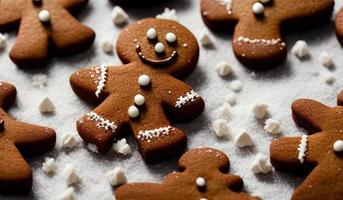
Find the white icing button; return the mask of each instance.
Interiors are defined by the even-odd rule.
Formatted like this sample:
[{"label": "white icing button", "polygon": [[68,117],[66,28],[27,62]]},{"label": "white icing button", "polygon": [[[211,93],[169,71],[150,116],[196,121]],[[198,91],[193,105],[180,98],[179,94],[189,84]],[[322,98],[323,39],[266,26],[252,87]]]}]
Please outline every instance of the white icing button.
[{"label": "white icing button", "polygon": [[176,35],[173,33],[170,32],[166,34],[166,40],[170,43],[174,43],[176,40]]},{"label": "white icing button", "polygon": [[41,22],[45,23],[50,21],[50,15],[49,11],[45,10],[41,10],[39,13],[38,17]]},{"label": "white icing button", "polygon": [[155,52],[158,53],[163,53],[165,49],[164,45],[161,43],[157,43],[155,46]]},{"label": "white icing button", "polygon": [[257,14],[262,14],[264,12],[264,8],[263,4],[259,2],[255,2],[252,7],[252,11],[256,14],[259,15]]},{"label": "white icing button", "polygon": [[202,187],[206,186],[206,180],[202,177],[198,177],[196,180],[196,184],[198,187]]},{"label": "white icing button", "polygon": [[139,111],[137,107],[135,106],[130,106],[128,110],[128,114],[130,118],[137,118],[139,115]]},{"label": "white icing button", "polygon": [[155,29],[153,28],[149,28],[147,32],[146,33],[147,38],[151,40],[155,39],[157,37],[157,33]]},{"label": "white icing button", "polygon": [[108,182],[113,186],[118,186],[126,183],[127,181],[127,177],[126,179],[125,172],[120,168],[118,167],[113,170],[107,172],[106,175]]},{"label": "white icing button", "polygon": [[146,75],[141,75],[138,80],[139,85],[142,86],[146,86],[150,84],[150,77]]},{"label": "white icing button", "polygon": [[145,99],[144,96],[143,96],[139,94],[134,97],[134,101],[136,105],[141,106],[145,103]]},{"label": "white icing button", "polygon": [[338,140],[334,143],[333,148],[335,152],[342,152],[343,150],[343,140]]},{"label": "white icing button", "polygon": [[230,131],[227,121],[223,119],[217,119],[219,120],[215,120],[212,124],[213,130],[214,128],[215,134],[219,137],[228,137],[230,135]]}]

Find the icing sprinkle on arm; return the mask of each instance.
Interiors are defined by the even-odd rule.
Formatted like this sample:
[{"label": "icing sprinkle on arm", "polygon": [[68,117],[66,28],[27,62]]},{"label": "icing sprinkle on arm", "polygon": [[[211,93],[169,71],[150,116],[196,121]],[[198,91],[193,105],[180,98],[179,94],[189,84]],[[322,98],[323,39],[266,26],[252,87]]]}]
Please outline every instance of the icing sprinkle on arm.
[{"label": "icing sprinkle on arm", "polygon": [[117,126],[114,122],[104,118],[100,116],[96,113],[93,111],[92,111],[88,113],[87,114],[88,119],[93,121],[97,123],[97,127],[102,128],[106,130],[111,130],[114,134],[115,130],[116,132]]},{"label": "icing sprinkle on arm", "polygon": [[186,93],[186,95],[182,96],[180,96],[176,102],[175,107],[180,108],[185,105],[185,104],[189,102],[192,102],[196,99],[194,98],[201,97],[195,92],[193,91],[195,90],[191,90],[191,91]]},{"label": "icing sprinkle on arm", "polygon": [[300,161],[300,163],[303,163],[304,161],[304,159],[306,155],[307,147],[308,137],[307,135],[303,135],[301,139],[301,141],[298,148],[299,154],[298,153],[298,158]]},{"label": "icing sprinkle on arm", "polygon": [[262,39],[250,38],[241,36],[237,38],[239,39],[234,40],[236,41],[234,42],[243,43],[257,44],[269,46],[272,45],[276,45],[280,44],[282,46],[286,46],[286,45],[280,38],[268,39]]},{"label": "icing sprinkle on arm", "polygon": [[97,77],[95,77],[99,79],[94,81],[97,85],[97,89],[95,93],[96,97],[99,98],[99,96],[104,88],[106,83],[107,73],[107,65],[105,64],[103,64],[99,67],[95,68],[95,72]]}]

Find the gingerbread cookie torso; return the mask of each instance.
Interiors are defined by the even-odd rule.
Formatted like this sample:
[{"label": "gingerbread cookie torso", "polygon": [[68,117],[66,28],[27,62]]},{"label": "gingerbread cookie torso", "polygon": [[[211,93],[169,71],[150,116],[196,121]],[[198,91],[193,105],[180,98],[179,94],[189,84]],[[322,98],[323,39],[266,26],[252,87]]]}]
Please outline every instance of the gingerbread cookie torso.
[{"label": "gingerbread cookie torso", "polygon": [[242,190],[243,182],[241,178],[237,176],[229,174],[230,162],[228,157],[222,152],[215,149],[207,148],[198,148],[186,152],[180,159],[178,163],[179,172],[174,172],[168,175],[161,184],[153,183],[132,183],[121,186],[115,191],[115,196],[117,200],[177,200],[181,199],[188,200],[209,200],[213,199],[222,200],[256,200],[260,199],[238,191]]},{"label": "gingerbread cookie torso", "polygon": [[52,129],[28,124],[12,119],[8,115],[3,109],[7,107],[14,102],[16,95],[16,90],[14,86],[4,82],[0,82],[0,193],[6,193],[17,194],[30,192],[32,184],[32,172],[30,167],[22,156],[32,156],[49,151],[54,147],[56,138],[55,132]]},{"label": "gingerbread cookie torso", "polygon": [[302,99],[295,101],[292,105],[292,112],[293,118],[298,126],[305,129],[310,134],[299,137],[286,137],[273,141],[270,147],[271,161],[274,167],[280,170],[297,172],[298,171],[311,171],[304,181],[295,191],[292,197],[293,200],[328,199],[333,200],[338,200],[342,199],[343,193],[343,108],[343,93],[341,93],[338,99],[339,106],[331,108],[316,101],[308,99]]},{"label": "gingerbread cookie torso", "polygon": [[235,55],[241,63],[252,69],[262,69],[271,68],[282,63],[285,59],[287,54],[287,48],[281,34],[281,25],[292,26],[303,26],[303,24],[309,24],[318,23],[318,21],[329,20],[333,9],[334,4],[334,0],[315,0],[311,1],[305,0],[266,0],[262,1],[252,0],[201,0],[201,12],[203,20],[208,27],[215,30],[228,31],[234,30],[233,37],[233,48]]},{"label": "gingerbread cookie torso", "polygon": [[37,67],[45,64],[50,54],[50,48],[56,53],[62,55],[70,55],[89,48],[93,42],[95,37],[95,32],[91,29],[83,25],[68,12],[71,11],[79,11],[89,0],[1,0],[0,7],[0,31],[7,31],[16,28],[19,24],[19,29],[16,41],[10,52],[10,57],[15,64],[20,67]]},{"label": "gingerbread cookie torso", "polygon": [[80,135],[85,141],[97,145],[99,152],[106,152],[111,146],[114,140],[119,138],[126,132],[132,132],[145,161],[150,162],[165,159],[181,152],[186,147],[186,137],[183,131],[171,126],[168,117],[181,121],[188,121],[200,115],[204,109],[204,101],[190,86],[176,78],[184,77],[192,72],[198,61],[199,51],[197,41],[190,31],[176,22],[167,20],[149,19],[144,19],[132,25],[127,26],[122,32],[117,41],[117,53],[125,65],[114,67],[110,67],[104,64],[100,66],[82,69],[74,74],[70,80],[73,89],[77,95],[89,102],[100,104],[97,108],[80,119],[77,123],[77,128]]},{"label": "gingerbread cookie torso", "polygon": [[341,44],[343,47],[343,10],[342,8],[338,14],[337,13],[335,24],[336,29],[336,33],[338,40]]}]

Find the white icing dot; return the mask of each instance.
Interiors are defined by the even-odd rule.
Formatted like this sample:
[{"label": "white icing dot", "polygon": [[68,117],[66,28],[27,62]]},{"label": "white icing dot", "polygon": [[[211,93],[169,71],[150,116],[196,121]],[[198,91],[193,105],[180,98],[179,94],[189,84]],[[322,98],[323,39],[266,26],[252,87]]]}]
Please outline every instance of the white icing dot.
[{"label": "white icing dot", "polygon": [[159,42],[159,44],[158,42],[155,46],[155,52],[158,53],[163,53],[165,49],[164,45],[163,44]]},{"label": "white icing dot", "polygon": [[138,78],[138,82],[140,86],[146,86],[150,84],[150,77],[146,75],[142,75]]},{"label": "white icing dot", "polygon": [[166,40],[170,43],[174,43],[176,40],[176,35],[173,33],[170,32],[166,34]]},{"label": "white icing dot", "polygon": [[144,96],[143,96],[139,94],[134,97],[134,101],[136,105],[141,106],[145,103],[145,99]]},{"label": "white icing dot", "polygon": [[333,148],[335,152],[342,152],[343,150],[343,140],[338,140],[334,143]]},{"label": "white icing dot", "polygon": [[264,12],[264,8],[263,4],[259,2],[255,2],[252,7],[252,11],[256,14],[262,14]]},{"label": "white icing dot", "polygon": [[41,22],[45,23],[50,21],[50,15],[49,11],[45,10],[41,10],[39,13],[38,17]]},{"label": "white icing dot", "polygon": [[149,28],[147,32],[146,33],[147,38],[151,40],[155,39],[157,37],[157,33],[155,29],[153,28]]},{"label": "white icing dot", "polygon": [[198,177],[196,180],[196,184],[198,187],[202,187],[206,186],[206,180],[202,177]]},{"label": "white icing dot", "polygon": [[139,115],[139,111],[137,107],[135,106],[130,106],[128,110],[128,114],[130,118],[137,118]]}]

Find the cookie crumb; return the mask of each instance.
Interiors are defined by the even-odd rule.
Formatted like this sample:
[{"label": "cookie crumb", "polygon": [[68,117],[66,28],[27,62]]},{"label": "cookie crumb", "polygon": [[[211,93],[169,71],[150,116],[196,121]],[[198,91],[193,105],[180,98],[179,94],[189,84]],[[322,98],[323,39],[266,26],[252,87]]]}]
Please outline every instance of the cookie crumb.
[{"label": "cookie crumb", "polygon": [[66,181],[66,183],[68,186],[76,184],[80,182],[80,177],[77,175],[74,164],[67,164],[64,169],[63,174]]},{"label": "cookie crumb", "polygon": [[219,137],[228,137],[230,134],[230,130],[227,122],[225,121],[227,120],[219,119],[217,120],[215,120],[212,124],[213,130],[214,128],[215,134]]},{"label": "cookie crumb", "polygon": [[264,155],[260,153],[261,154],[258,154],[252,163],[250,167],[250,169],[253,173],[257,174],[262,173],[266,174],[270,172],[272,169],[272,165],[270,163],[269,159]]},{"label": "cookie crumb", "polygon": [[199,37],[199,40],[202,46],[203,46],[207,47],[212,46],[214,45],[213,40],[208,33],[203,31],[203,33],[202,31]]},{"label": "cookie crumb", "polygon": [[57,167],[55,163],[55,159],[54,158],[50,158],[48,157],[46,158],[45,159],[45,160],[42,165],[42,169],[45,174],[49,174],[54,173]]},{"label": "cookie crumb", "polygon": [[299,58],[300,58],[300,59],[308,56],[309,54],[309,48],[306,42],[307,41],[300,40],[298,41],[297,41],[291,50],[291,52]]},{"label": "cookie crumb", "polygon": [[131,147],[128,145],[126,139],[124,139],[126,138],[122,139],[118,141],[115,143],[114,143],[113,147],[116,152],[124,155],[128,155],[132,153]]},{"label": "cookie crumb", "polygon": [[252,107],[252,111],[257,119],[263,119],[266,115],[268,111],[268,105],[260,100],[258,99],[253,103]]},{"label": "cookie crumb", "polygon": [[241,130],[237,133],[235,137],[234,142],[236,146],[241,147],[252,146],[253,142],[253,141],[250,135],[247,131],[243,129],[244,130]]},{"label": "cookie crumb", "polygon": [[164,19],[169,20],[178,21],[178,18],[176,14],[176,10],[174,9],[165,8],[163,13],[156,15],[156,18],[159,19]]},{"label": "cookie crumb", "polygon": [[118,167],[113,170],[107,172],[106,175],[108,181],[111,185],[115,187],[126,183],[127,181],[127,179],[125,173],[121,168]]},{"label": "cookie crumb", "polygon": [[102,40],[100,44],[100,46],[103,52],[107,54],[113,54],[114,50],[114,46],[112,42],[108,40]]},{"label": "cookie crumb", "polygon": [[330,55],[326,52],[325,51],[323,52],[319,55],[319,60],[323,66],[329,68],[334,66],[334,63],[332,58],[331,55]]},{"label": "cookie crumb", "polygon": [[268,119],[265,123],[264,130],[273,135],[279,134],[281,132],[281,128],[282,129],[280,124],[279,121],[272,119]]},{"label": "cookie crumb", "polygon": [[239,92],[241,91],[243,87],[242,82],[238,80],[235,80],[230,83],[230,88],[235,92]]},{"label": "cookie crumb", "polygon": [[111,15],[113,23],[117,25],[123,24],[127,22],[129,18],[128,14],[119,6],[115,6],[112,11]]},{"label": "cookie crumb", "polygon": [[63,193],[59,199],[60,200],[76,200],[76,198],[74,192],[74,188],[68,187],[70,188],[66,188],[68,189]]},{"label": "cookie crumb", "polygon": [[218,63],[215,67],[218,75],[222,77],[224,77],[230,75],[232,73],[232,69],[229,63],[225,61],[222,61]]},{"label": "cookie crumb", "polygon": [[63,148],[67,148],[72,149],[76,146],[77,142],[76,134],[75,133],[67,132],[62,135],[62,140],[61,145]]},{"label": "cookie crumb", "polygon": [[55,107],[49,97],[44,97],[39,106],[39,111],[42,113],[51,113],[55,111]]}]

